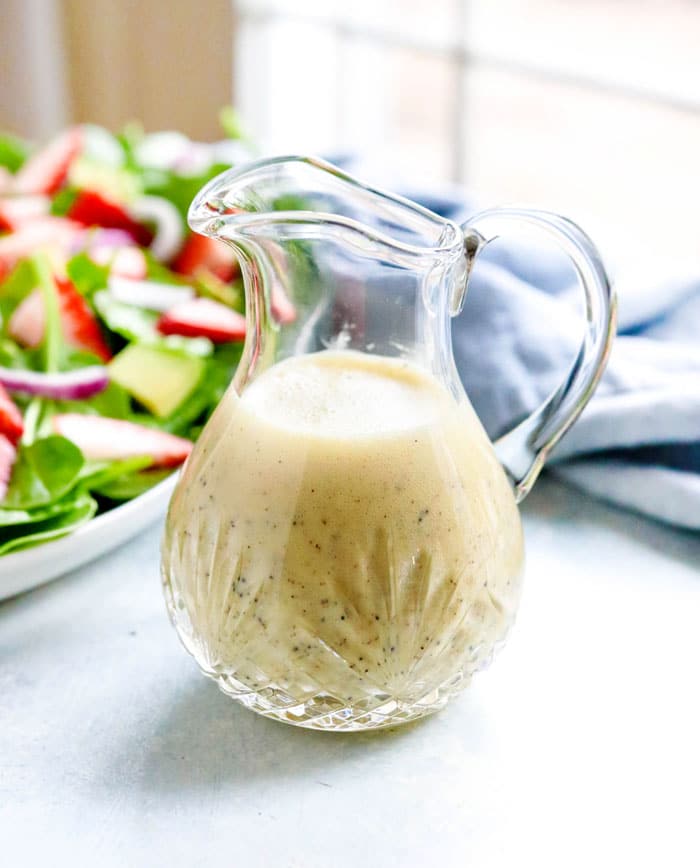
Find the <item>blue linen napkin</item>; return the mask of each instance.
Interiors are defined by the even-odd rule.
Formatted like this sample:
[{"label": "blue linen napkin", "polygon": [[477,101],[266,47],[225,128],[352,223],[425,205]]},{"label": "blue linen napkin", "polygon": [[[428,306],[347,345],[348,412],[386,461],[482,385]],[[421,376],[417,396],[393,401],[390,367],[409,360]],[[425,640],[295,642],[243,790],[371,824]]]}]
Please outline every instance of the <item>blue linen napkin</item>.
[{"label": "blue linen napkin", "polygon": [[[618,333],[604,378],[582,416],[553,452],[547,467],[558,476],[600,498],[682,527],[700,530],[700,276],[621,290]],[[580,290],[566,258],[553,251],[499,240],[483,251],[474,270],[463,313],[452,323],[456,364],[476,411],[493,439],[511,428],[547,397],[561,381],[581,341]],[[404,194],[446,217],[462,223],[473,209],[461,198],[408,191]]]}]

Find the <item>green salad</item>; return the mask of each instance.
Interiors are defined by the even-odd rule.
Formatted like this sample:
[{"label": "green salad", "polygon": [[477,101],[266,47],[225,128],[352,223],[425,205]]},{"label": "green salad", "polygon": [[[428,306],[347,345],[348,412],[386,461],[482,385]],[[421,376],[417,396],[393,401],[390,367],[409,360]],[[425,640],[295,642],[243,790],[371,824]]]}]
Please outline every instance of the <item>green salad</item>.
[{"label": "green salad", "polygon": [[[0,555],[50,540],[75,530],[96,515],[145,492],[180,466],[234,374],[245,336],[244,301],[237,260],[225,245],[189,232],[185,213],[193,196],[208,179],[250,155],[232,113],[223,117],[233,138],[215,145],[196,144],[173,132],[147,136],[134,127],[118,137],[93,126],[73,127],[37,150],[12,137],[0,137]],[[295,315],[289,308],[278,311],[281,322]]]}]

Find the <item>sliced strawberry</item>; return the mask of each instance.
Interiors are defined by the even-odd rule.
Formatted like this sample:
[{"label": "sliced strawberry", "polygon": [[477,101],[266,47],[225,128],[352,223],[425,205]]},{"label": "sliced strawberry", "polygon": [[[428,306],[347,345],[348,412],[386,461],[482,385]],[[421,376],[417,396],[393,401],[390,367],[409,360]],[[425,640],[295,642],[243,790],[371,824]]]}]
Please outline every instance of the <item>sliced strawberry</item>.
[{"label": "sliced strawberry", "polygon": [[70,280],[56,277],[56,284],[58,289],[60,309],[63,331],[67,341],[73,345],[87,350],[95,354],[104,361],[110,361],[111,353],[105,342],[96,319],[84,297],[80,294]]},{"label": "sliced strawberry", "polygon": [[296,320],[297,312],[295,307],[280,284],[274,283],[271,294],[271,312],[274,318],[281,324],[288,324]]},{"label": "sliced strawberry", "polygon": [[127,246],[118,248],[103,246],[96,246],[89,251],[89,256],[95,262],[101,265],[110,265],[110,272],[112,276],[141,280],[147,276],[147,263],[143,252],[140,248]]},{"label": "sliced strawberry", "polygon": [[21,196],[5,197],[0,200],[0,230],[7,231],[14,231],[24,224],[48,215],[50,208],[50,198],[40,195],[33,195],[29,196]]},{"label": "sliced strawberry", "polygon": [[97,226],[125,230],[140,246],[148,246],[153,238],[153,234],[147,227],[133,219],[121,205],[110,200],[99,193],[88,190],[83,190],[77,195],[68,212],[68,217],[85,226]]},{"label": "sliced strawberry", "polygon": [[22,346],[33,348],[39,345],[43,339],[45,327],[45,313],[43,297],[40,289],[35,289],[16,307],[10,318],[8,325],[8,331],[11,337]]},{"label": "sliced strawberry", "polygon": [[152,467],[168,467],[180,465],[188,457],[193,445],[189,440],[134,423],[100,416],[67,413],[54,416],[52,422],[54,430],[77,445],[88,460],[115,460],[138,456],[150,456],[152,460]]},{"label": "sliced strawberry", "polygon": [[4,387],[0,383],[0,436],[6,437],[12,444],[16,444],[20,438],[23,432],[23,421],[21,412],[7,392]]},{"label": "sliced strawberry", "polygon": [[[86,301],[68,279],[56,277],[62,329],[65,338],[71,345],[92,352],[104,361],[111,360],[111,354],[105,342],[96,319]],[[8,325],[9,334],[22,346],[37,347],[43,339],[45,328],[45,312],[43,296],[40,289],[36,289],[27,296],[13,312]]]},{"label": "sliced strawberry", "polygon": [[242,340],[245,336],[245,317],[220,303],[207,298],[196,298],[180,303],[162,315],[157,324],[158,331],[166,335],[179,335],[191,337],[206,337],[215,343],[221,343]]},{"label": "sliced strawberry", "polygon": [[12,442],[5,436],[0,434],[0,503],[4,500],[10,480],[13,466],[16,459],[16,450]]},{"label": "sliced strawberry", "polygon": [[65,218],[50,216],[46,216],[34,220],[21,226],[19,230],[0,238],[0,281],[10,271],[19,260],[30,255],[39,249],[49,247],[68,248],[75,239],[84,231],[82,227]]},{"label": "sliced strawberry", "polygon": [[78,126],[65,131],[43,148],[32,155],[14,176],[13,189],[19,193],[52,195],[61,187],[66,178],[71,165],[82,149],[82,133]]},{"label": "sliced strawberry", "polygon": [[188,236],[172,267],[175,272],[189,276],[195,276],[200,269],[205,269],[223,281],[227,282],[233,279],[239,272],[238,262],[233,251],[224,243],[215,239],[194,233]]}]

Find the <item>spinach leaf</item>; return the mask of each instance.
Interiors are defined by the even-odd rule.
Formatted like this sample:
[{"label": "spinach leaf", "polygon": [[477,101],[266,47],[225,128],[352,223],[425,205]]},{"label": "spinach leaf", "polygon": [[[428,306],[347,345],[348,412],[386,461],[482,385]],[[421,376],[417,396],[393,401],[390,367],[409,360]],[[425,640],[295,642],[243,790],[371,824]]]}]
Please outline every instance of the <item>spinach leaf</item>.
[{"label": "spinach leaf", "polygon": [[68,412],[92,414],[119,419],[127,419],[131,413],[131,401],[129,395],[121,386],[114,382],[110,382],[108,386],[101,392],[87,399],[54,401],[54,409],[56,413],[64,413]]},{"label": "spinach leaf", "polygon": [[97,510],[97,502],[88,494],[81,494],[66,504],[66,509],[52,517],[22,526],[22,534],[18,537],[16,529],[10,527],[6,530],[0,528],[0,555],[13,551],[19,550],[63,536],[73,531],[90,520],[95,514]]},{"label": "spinach leaf", "polygon": [[86,349],[78,348],[66,344],[62,359],[62,370],[72,370],[94,365],[104,365],[104,360],[100,357]]},{"label": "spinach leaf", "polygon": [[77,290],[85,297],[90,300],[95,292],[107,286],[110,269],[109,265],[102,266],[96,263],[85,253],[78,253],[69,260],[66,267],[68,275]]},{"label": "spinach leaf", "polygon": [[143,470],[124,475],[117,479],[91,488],[93,493],[111,500],[120,501],[129,500],[139,496],[169,476],[174,471],[170,469],[159,469],[157,470]]},{"label": "spinach leaf", "polygon": [[[56,516],[57,515],[73,508],[75,498],[69,494],[66,498],[53,503],[35,507],[28,509],[12,509],[0,508],[0,528],[23,525],[45,520]],[[21,528],[17,533],[22,533]]]},{"label": "spinach leaf", "polygon": [[138,456],[132,458],[107,462],[86,462],[79,476],[80,485],[85,490],[98,490],[103,486],[110,484],[125,476],[144,469],[152,463],[151,456]]},{"label": "spinach leaf", "polygon": [[20,446],[3,506],[12,509],[27,509],[57,501],[69,492],[77,482],[85,460],[79,448],[67,439],[56,434],[36,440],[32,444]]}]

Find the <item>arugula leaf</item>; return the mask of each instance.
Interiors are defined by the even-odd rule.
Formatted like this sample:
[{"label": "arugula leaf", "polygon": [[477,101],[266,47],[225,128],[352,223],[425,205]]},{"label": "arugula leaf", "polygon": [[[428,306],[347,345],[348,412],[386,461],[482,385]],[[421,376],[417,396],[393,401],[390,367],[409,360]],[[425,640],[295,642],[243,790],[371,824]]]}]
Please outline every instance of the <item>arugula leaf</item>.
[{"label": "arugula leaf", "polygon": [[15,173],[22,165],[25,161],[29,153],[29,147],[25,142],[18,138],[8,134],[4,134],[0,136],[0,166],[7,168],[10,172]]},{"label": "arugula leaf", "polygon": [[77,483],[85,461],[79,448],[66,438],[56,435],[51,435],[20,446],[3,506],[12,509],[27,509],[57,501],[69,492]]},{"label": "arugula leaf", "polygon": [[[59,370],[65,349],[58,294],[49,261],[44,254],[35,254],[19,263],[8,278],[0,286],[0,315],[2,319],[2,332],[5,338],[0,349],[3,353],[10,357],[11,366],[51,372]],[[12,314],[21,302],[37,288],[41,291],[44,304],[45,318],[44,336],[40,348],[34,351],[22,350],[10,341],[7,331]]]},{"label": "arugula leaf", "polygon": [[[29,445],[36,440],[42,427],[42,423],[44,419],[47,400],[38,396],[30,398],[24,412],[24,429],[21,440],[22,444]],[[13,474],[15,473],[13,468]]]},{"label": "arugula leaf", "polygon": [[45,322],[43,343],[44,353],[44,364],[46,372],[54,372],[58,370],[64,343],[58,295],[50,264],[43,254],[34,254],[28,260],[35,273],[38,284],[43,296],[45,316]]},{"label": "arugula leaf", "polygon": [[0,529],[0,555],[39,544],[65,535],[75,530],[90,520],[95,514],[97,510],[97,502],[88,494],[84,493],[67,503],[65,510],[52,517],[22,526],[22,536],[17,536],[16,531],[11,527],[6,530]]},{"label": "arugula leaf", "polygon": [[36,351],[23,349],[13,340],[7,336],[0,339],[0,365],[6,367],[15,369],[36,370]]}]

